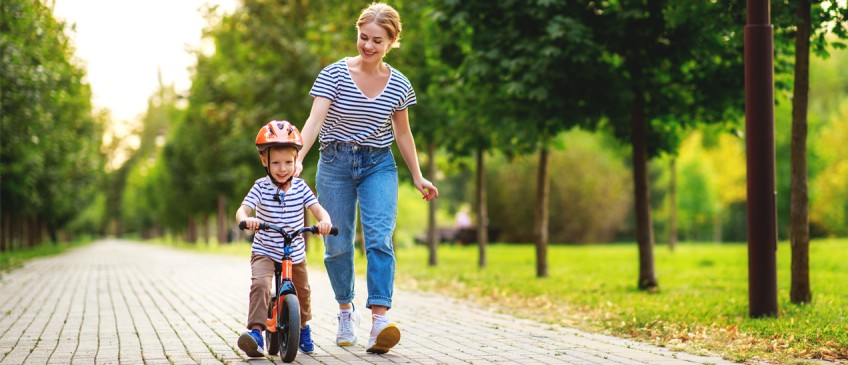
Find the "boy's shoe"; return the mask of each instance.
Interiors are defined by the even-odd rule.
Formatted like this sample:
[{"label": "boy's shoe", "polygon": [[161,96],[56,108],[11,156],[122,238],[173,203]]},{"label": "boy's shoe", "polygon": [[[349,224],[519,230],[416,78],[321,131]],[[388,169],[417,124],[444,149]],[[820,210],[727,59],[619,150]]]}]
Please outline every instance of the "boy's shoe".
[{"label": "boy's shoe", "polygon": [[314,351],[314,344],[311,338],[311,330],[309,325],[301,329],[300,334],[299,349],[302,353],[309,354]]},{"label": "boy's shoe", "polygon": [[264,343],[261,331],[258,329],[253,329],[253,330],[242,333],[238,340],[238,347],[242,350],[250,357],[263,357],[264,347]]},{"label": "boy's shoe", "polygon": [[355,330],[358,326],[361,320],[360,314],[359,314],[354,307],[351,312],[340,312],[338,315],[339,325],[337,337],[336,341],[338,346],[351,346],[355,345],[357,341],[356,332]]},{"label": "boy's shoe", "polygon": [[386,353],[400,341],[401,334],[396,324],[390,321],[389,317],[374,314],[371,332],[366,351],[370,353],[382,354]]}]

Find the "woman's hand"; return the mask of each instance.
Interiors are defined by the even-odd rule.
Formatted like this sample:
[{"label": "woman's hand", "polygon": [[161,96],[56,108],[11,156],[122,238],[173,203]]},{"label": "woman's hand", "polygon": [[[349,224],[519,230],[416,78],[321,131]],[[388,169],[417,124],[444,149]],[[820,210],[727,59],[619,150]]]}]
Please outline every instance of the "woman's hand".
[{"label": "woman's hand", "polygon": [[295,165],[295,170],[293,176],[298,178],[303,169],[303,165],[302,161],[298,160],[296,160]]},{"label": "woman's hand", "polygon": [[428,180],[422,177],[414,181],[415,186],[418,191],[421,192],[423,200],[429,201],[434,198],[438,198],[438,191],[436,187]]}]

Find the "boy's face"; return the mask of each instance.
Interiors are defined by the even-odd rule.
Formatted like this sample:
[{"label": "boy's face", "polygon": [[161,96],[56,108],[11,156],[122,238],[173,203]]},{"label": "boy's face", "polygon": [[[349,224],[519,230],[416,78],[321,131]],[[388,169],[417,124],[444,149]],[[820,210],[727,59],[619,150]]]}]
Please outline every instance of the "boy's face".
[{"label": "boy's face", "polygon": [[260,156],[263,166],[267,167],[272,177],[279,183],[285,183],[294,172],[295,168],[296,150],[289,148],[272,148],[270,151],[270,160],[267,152],[262,152]]}]

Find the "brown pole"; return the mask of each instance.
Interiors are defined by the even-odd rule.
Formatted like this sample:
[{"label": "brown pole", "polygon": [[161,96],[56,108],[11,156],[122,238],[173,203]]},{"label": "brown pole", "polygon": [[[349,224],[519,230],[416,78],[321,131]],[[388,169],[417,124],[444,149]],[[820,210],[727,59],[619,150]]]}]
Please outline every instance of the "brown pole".
[{"label": "brown pole", "polygon": [[745,28],[745,71],[747,172],[747,212],[749,291],[749,313],[751,317],[776,317],[778,313],[777,296],[776,261],[777,239],[776,210],[774,129],[773,30],[770,20],[770,0],[747,0],[747,24]]}]

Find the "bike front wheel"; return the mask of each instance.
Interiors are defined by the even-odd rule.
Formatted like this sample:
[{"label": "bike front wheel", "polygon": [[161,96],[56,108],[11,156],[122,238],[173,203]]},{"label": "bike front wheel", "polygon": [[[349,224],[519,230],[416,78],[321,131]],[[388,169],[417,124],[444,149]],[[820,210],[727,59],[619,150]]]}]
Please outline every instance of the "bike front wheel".
[{"label": "bike front wheel", "polygon": [[278,309],[279,311],[277,319],[278,323],[278,333],[280,353],[284,362],[289,363],[293,361],[297,354],[300,337],[300,312],[298,298],[293,294],[287,294],[284,298],[283,302]]}]

